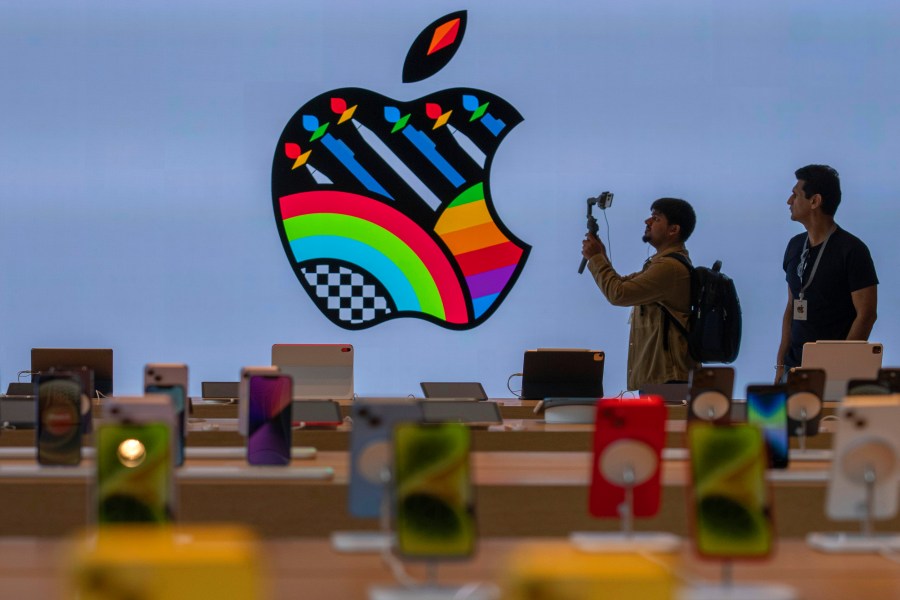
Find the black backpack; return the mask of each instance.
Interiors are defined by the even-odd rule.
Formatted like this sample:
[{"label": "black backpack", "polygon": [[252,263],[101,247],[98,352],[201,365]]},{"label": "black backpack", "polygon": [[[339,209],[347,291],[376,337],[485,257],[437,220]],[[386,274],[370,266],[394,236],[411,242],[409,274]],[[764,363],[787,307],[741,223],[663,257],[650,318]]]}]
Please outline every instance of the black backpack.
[{"label": "black backpack", "polygon": [[742,327],[742,318],[739,300],[733,281],[726,275],[721,272],[721,261],[716,261],[711,268],[693,266],[687,257],[679,253],[665,255],[677,260],[689,269],[691,280],[691,310],[687,329],[661,304],[665,329],[671,322],[684,335],[688,342],[689,353],[694,360],[700,363],[732,363],[737,357],[739,352]]}]

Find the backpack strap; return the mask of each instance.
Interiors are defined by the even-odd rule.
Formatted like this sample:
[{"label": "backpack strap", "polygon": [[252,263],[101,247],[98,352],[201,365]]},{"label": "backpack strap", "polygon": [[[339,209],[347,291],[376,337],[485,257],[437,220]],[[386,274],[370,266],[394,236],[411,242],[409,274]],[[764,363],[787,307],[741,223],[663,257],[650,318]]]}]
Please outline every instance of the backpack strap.
[{"label": "backpack strap", "polygon": [[[663,314],[663,326],[664,330],[668,330],[669,324],[673,325],[686,339],[689,333],[687,329],[661,302],[656,302]],[[689,258],[679,252],[672,252],[660,258],[673,258],[686,267],[692,276],[694,268]],[[668,351],[669,347],[667,334],[663,339],[664,350]]]}]

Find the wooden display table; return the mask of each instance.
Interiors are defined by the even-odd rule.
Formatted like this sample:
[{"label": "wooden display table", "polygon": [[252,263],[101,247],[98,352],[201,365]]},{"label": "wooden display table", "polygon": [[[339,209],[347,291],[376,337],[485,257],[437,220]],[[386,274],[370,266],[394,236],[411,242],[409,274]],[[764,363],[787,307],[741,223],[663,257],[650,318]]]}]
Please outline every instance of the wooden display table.
[{"label": "wooden display table", "polygon": [[[810,550],[802,541],[790,540],[780,543],[774,556],[770,560],[736,563],[733,576],[737,582],[758,581],[775,582],[792,586],[801,598],[824,600],[844,600],[852,598],[881,599],[900,598],[900,564],[881,556],[824,555]],[[261,548],[271,595],[266,600],[286,600],[301,597],[305,600],[365,599],[372,584],[393,585],[392,577],[378,555],[344,555],[335,553],[326,540],[285,538],[264,540]],[[58,538],[2,538],[0,542],[0,599],[55,600],[65,596],[64,556],[68,542]],[[502,584],[511,552],[539,543],[545,545],[547,540],[506,538],[481,540],[477,554],[472,560],[443,564],[439,568],[440,582],[462,583],[478,581]],[[683,578],[704,581],[716,580],[719,573],[717,564],[700,561],[687,546],[678,555],[672,566],[673,571]],[[409,565],[408,572],[419,580],[425,576],[422,565]],[[565,540],[549,540],[555,544],[565,544]]]},{"label": "wooden display table", "polygon": [[[313,460],[295,460],[291,467],[249,467],[235,451],[229,458],[195,458],[189,454],[186,466],[178,470],[179,520],[186,522],[238,522],[250,525],[266,536],[328,536],[332,531],[376,528],[375,520],[354,519],[347,514],[348,454],[343,452],[319,452]],[[593,519],[586,513],[592,456],[585,452],[475,452],[472,458],[479,529],[484,536],[561,536],[577,530],[610,530],[618,528],[614,521]],[[0,460],[0,530],[6,535],[58,536],[84,525],[88,521],[93,470],[88,460],[82,467],[37,467],[30,453]],[[800,537],[811,531],[855,530],[854,523],[832,523],[825,515],[824,506],[829,464],[823,461],[795,461],[789,471],[771,471],[776,529],[781,537]],[[662,509],[655,518],[637,521],[637,529],[668,531],[682,535],[687,534],[687,467],[683,451],[668,450],[663,466]],[[900,517],[875,525],[878,530],[900,531]],[[322,467],[333,469],[333,477],[321,479]]]}]

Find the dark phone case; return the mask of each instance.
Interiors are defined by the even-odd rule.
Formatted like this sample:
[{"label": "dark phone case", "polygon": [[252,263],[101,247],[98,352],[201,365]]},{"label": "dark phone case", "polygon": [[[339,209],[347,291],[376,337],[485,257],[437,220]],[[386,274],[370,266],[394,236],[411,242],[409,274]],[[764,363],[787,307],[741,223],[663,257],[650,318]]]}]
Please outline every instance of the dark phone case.
[{"label": "dark phone case", "polygon": [[900,368],[881,368],[878,373],[878,380],[889,389],[890,393],[900,393]]},{"label": "dark phone case", "polygon": [[82,383],[80,375],[67,372],[57,372],[37,376],[35,385],[36,393],[36,432],[37,462],[42,465],[59,465],[72,466],[80,464],[82,453]]},{"label": "dark phone case", "polygon": [[[820,405],[824,394],[826,375],[824,369],[812,368],[794,368],[789,371],[787,378],[788,403],[790,408],[791,397],[797,393],[808,392],[819,398]],[[818,414],[806,420],[805,435],[810,436],[817,435],[822,415],[821,406]],[[789,436],[798,436],[804,424],[801,420],[791,418],[789,409],[788,422]]]},{"label": "dark phone case", "polygon": [[693,370],[690,375],[687,416],[689,421],[705,421],[694,413],[693,401],[706,392],[720,392],[728,401],[728,408],[723,416],[714,420],[715,424],[727,424],[731,422],[731,412],[734,382],[734,369],[730,367],[700,367]]}]

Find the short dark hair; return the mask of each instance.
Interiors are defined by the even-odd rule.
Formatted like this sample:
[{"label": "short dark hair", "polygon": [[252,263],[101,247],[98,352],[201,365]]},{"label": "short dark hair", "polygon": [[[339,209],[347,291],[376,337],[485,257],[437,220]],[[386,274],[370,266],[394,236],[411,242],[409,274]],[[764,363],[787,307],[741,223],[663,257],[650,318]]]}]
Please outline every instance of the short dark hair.
[{"label": "short dark hair", "polygon": [[818,193],[822,198],[822,211],[829,216],[834,216],[841,201],[841,191],[839,175],[837,171],[830,166],[813,164],[802,167],[794,172],[797,180],[804,182],[803,191],[808,199]]},{"label": "short dark hair", "polygon": [[670,224],[680,225],[680,238],[682,242],[686,241],[692,233],[696,224],[696,216],[694,211],[690,204],[684,200],[675,198],[658,198],[651,206],[651,211],[656,211],[664,215]]}]

